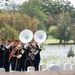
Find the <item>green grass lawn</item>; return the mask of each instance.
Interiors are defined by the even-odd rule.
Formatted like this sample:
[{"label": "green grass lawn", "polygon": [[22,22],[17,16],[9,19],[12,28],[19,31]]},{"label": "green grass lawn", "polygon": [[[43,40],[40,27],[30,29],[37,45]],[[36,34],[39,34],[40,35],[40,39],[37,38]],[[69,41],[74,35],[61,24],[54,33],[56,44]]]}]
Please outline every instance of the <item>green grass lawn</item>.
[{"label": "green grass lawn", "polygon": [[59,43],[59,40],[57,39],[48,39],[43,43],[47,44],[54,43]]},{"label": "green grass lawn", "polygon": [[[57,39],[48,39],[43,43],[46,44],[57,43],[59,43],[59,40]],[[69,41],[67,42],[69,43],[73,43],[75,41],[71,40]]]}]

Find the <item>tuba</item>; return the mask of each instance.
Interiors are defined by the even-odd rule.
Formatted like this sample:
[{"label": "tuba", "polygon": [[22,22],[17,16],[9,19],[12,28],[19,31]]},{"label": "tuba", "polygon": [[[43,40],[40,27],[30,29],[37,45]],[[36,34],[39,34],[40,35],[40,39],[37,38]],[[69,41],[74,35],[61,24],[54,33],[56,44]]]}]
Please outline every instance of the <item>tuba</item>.
[{"label": "tuba", "polygon": [[40,30],[39,30],[35,32],[34,36],[34,40],[39,44],[43,43],[46,39],[47,37],[46,33],[44,32],[46,31]]},{"label": "tuba", "polygon": [[28,43],[32,40],[33,36],[33,32],[31,30],[25,29],[27,30],[23,30],[19,35],[19,38],[22,43]]},{"label": "tuba", "polygon": [[[45,41],[47,37],[46,33],[42,30],[39,30],[35,32],[34,36],[34,40],[37,44],[37,45],[40,49],[40,44],[41,44]],[[31,52],[30,56],[32,60],[36,58],[35,57],[40,50],[37,50],[34,46],[35,45],[31,45],[34,47],[33,48]]]}]

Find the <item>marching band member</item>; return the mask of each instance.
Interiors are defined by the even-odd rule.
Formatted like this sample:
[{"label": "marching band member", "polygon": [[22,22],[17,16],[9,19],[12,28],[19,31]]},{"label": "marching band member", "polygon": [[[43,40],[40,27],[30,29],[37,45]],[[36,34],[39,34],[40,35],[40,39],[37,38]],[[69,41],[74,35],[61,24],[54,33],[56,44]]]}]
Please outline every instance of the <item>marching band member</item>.
[{"label": "marching band member", "polygon": [[26,48],[26,52],[25,50],[26,56],[26,67],[25,65],[26,69],[25,67],[26,71],[27,71],[27,67],[32,66],[33,66],[33,60],[31,54],[31,45],[29,43],[27,47]]},{"label": "marching band member", "polygon": [[[11,46],[13,45],[11,44],[11,40],[6,40],[5,52],[4,52],[4,67],[6,72],[9,72],[10,70],[9,54],[10,54]],[[10,45],[11,44],[11,45]]]},{"label": "marching band member", "polygon": [[5,47],[3,44],[4,41],[1,37],[0,40],[0,68],[3,68],[4,64],[3,66],[4,57],[4,53]]},{"label": "marching band member", "polygon": [[25,49],[26,50],[24,47],[25,44],[21,42],[21,49],[19,51],[19,55],[17,55],[18,61],[19,59],[18,66],[18,71],[25,71],[25,65],[26,55],[25,51],[26,53]]},{"label": "marching band member", "polygon": [[40,53],[41,49],[38,44],[34,41],[32,41],[32,46],[34,51],[37,51],[35,52],[34,53],[34,59],[33,64],[34,62],[35,71],[38,71],[39,69],[40,57]]},{"label": "marching band member", "polygon": [[[18,70],[18,66],[17,61],[18,61],[16,57],[14,56],[18,54],[18,49],[15,53],[15,54],[12,55],[11,59],[8,60],[10,60],[11,68],[12,71]],[[18,40],[12,40],[13,44],[14,43],[11,49],[12,49],[10,53],[11,55],[11,53],[18,44]],[[10,54],[9,57],[10,59]]]},{"label": "marching band member", "polygon": [[29,57],[30,49],[29,45],[26,44],[25,46],[25,44],[21,42],[21,46],[22,46],[20,50],[19,51],[19,55],[15,56],[19,59],[18,66],[18,70],[21,71],[27,71],[27,67],[29,66],[33,66],[32,65],[31,61]]}]

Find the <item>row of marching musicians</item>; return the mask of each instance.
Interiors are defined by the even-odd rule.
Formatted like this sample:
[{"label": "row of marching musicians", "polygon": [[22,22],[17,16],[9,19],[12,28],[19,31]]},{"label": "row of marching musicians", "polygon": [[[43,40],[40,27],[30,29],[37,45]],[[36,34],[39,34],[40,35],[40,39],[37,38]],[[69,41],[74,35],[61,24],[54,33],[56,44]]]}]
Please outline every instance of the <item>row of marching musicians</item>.
[{"label": "row of marching musicians", "polygon": [[6,43],[4,46],[4,41],[1,37],[0,40],[0,68],[5,68],[5,71],[8,72],[10,71],[10,64],[11,66],[11,70],[14,71],[27,71],[27,67],[29,66],[33,66],[35,69],[35,71],[38,71],[39,69],[40,57],[40,53],[41,49],[38,44],[34,41],[31,42],[31,44],[26,44],[26,45],[23,43],[17,40],[11,40],[13,41],[7,40],[6,39]]}]

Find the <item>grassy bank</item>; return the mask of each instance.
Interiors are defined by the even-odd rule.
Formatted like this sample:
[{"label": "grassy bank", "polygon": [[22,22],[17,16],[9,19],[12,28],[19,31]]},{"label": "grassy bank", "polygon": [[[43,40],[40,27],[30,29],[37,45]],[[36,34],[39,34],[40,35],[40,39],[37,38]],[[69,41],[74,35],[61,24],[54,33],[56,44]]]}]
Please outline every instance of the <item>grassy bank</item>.
[{"label": "grassy bank", "polygon": [[[48,39],[43,43],[46,44],[57,43],[59,43],[59,40],[57,39]],[[68,41],[68,43],[75,43],[73,42],[75,41],[72,40]]]}]

